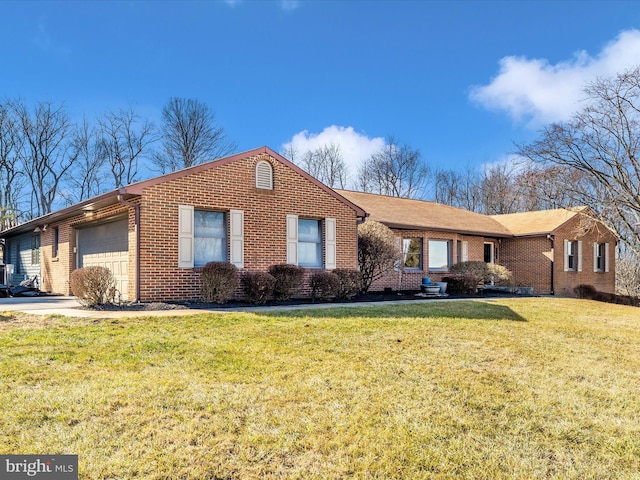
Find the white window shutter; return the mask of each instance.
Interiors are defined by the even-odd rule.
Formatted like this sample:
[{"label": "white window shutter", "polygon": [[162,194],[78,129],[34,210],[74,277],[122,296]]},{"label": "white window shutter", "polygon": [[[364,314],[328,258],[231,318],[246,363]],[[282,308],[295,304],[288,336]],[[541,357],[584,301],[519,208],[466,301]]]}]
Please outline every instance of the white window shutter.
[{"label": "white window shutter", "polygon": [[598,244],[596,241],[593,245],[593,270],[594,272],[598,272]]},{"label": "white window shutter", "polygon": [[569,250],[568,252],[569,246],[569,242],[566,238],[564,241],[564,270],[565,272],[569,270]]},{"label": "white window shutter", "polygon": [[609,243],[605,243],[605,272],[609,273],[609,251],[610,245]]},{"label": "white window shutter", "polygon": [[577,244],[578,249],[577,256],[577,271],[580,272],[582,271],[582,241],[578,241]]},{"label": "white window shutter", "polygon": [[238,268],[244,268],[244,210],[230,210],[230,262]]},{"label": "white window shutter", "polygon": [[179,268],[194,268],[194,207],[192,206],[178,205],[178,264]]},{"label": "white window shutter", "polygon": [[287,215],[286,222],[286,239],[287,257],[286,262],[289,264],[298,265],[298,215]]},{"label": "white window shutter", "polygon": [[468,241],[463,241],[462,244],[461,261],[463,262],[467,262],[468,260]]},{"label": "white window shutter", "polygon": [[328,270],[333,270],[337,268],[336,243],[336,218],[325,218],[325,268]]}]

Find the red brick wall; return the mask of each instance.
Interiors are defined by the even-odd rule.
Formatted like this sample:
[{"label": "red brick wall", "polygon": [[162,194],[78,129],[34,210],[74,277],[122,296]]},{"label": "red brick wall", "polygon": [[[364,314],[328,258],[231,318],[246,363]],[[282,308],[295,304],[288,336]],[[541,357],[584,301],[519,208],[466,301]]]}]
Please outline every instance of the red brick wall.
[{"label": "red brick wall", "polygon": [[[67,295],[71,294],[69,287],[69,275],[76,267],[76,228],[102,222],[115,216],[129,215],[129,285],[128,298],[133,299],[135,295],[135,221],[132,208],[127,214],[127,207],[119,203],[87,214],[83,212],[61,222],[48,225],[46,231],[41,233],[41,257],[42,279],[41,289],[47,292]],[[53,258],[54,228],[57,227],[59,232],[58,256]]]},{"label": "red brick wall", "polygon": [[[612,233],[600,225],[592,222],[588,231],[583,228],[584,224],[579,217],[575,218],[554,232],[552,236],[520,237],[503,240],[501,244],[501,263],[513,273],[517,284],[523,286],[532,286],[536,294],[554,294],[562,296],[576,296],[572,289],[581,284],[593,285],[598,291],[615,293],[615,250],[616,240]],[[564,271],[564,239],[582,241],[582,271]],[[609,272],[594,272],[593,251],[593,243],[610,243],[609,258]],[[553,270],[553,286],[552,283],[552,268]]]},{"label": "red brick wall", "polygon": [[551,282],[551,273],[553,254],[552,242],[544,236],[536,237],[520,237],[502,240],[500,246],[500,263],[513,273],[514,281],[517,286],[533,287],[535,294],[550,294],[552,289]]},{"label": "red brick wall", "polygon": [[[141,301],[196,299],[200,296],[199,268],[178,268],[178,205],[191,205],[196,209],[207,209],[227,212],[231,209],[244,210],[244,271],[265,270],[273,264],[286,263],[286,214],[294,214],[302,218],[322,219],[329,217],[336,219],[337,244],[337,268],[357,268],[357,218],[353,210],[298,173],[265,154],[257,156],[241,160],[149,187],[143,193],[141,207]],[[274,190],[260,190],[255,188],[255,165],[260,160],[268,160],[273,166]]]},{"label": "red brick wall", "polygon": [[[586,225],[576,216],[574,221],[569,223],[554,233],[555,251],[554,276],[555,294],[563,296],[576,296],[572,289],[581,284],[593,285],[600,292],[615,293],[615,250],[616,240],[609,230],[594,222],[590,222]],[[582,241],[582,271],[564,271],[564,239]],[[594,272],[593,243],[609,243],[609,272]]]},{"label": "red brick wall", "polygon": [[422,238],[423,269],[418,270],[390,271],[384,277],[373,282],[370,292],[382,291],[387,288],[395,291],[404,290],[420,290],[420,286],[424,277],[430,277],[434,283],[440,281],[450,273],[447,272],[428,270],[428,240],[443,240],[451,242],[451,261],[456,264],[458,256],[458,241],[468,242],[468,261],[482,261],[484,257],[484,242],[491,242],[497,245],[497,240],[478,236],[460,235],[455,233],[417,230],[405,230],[393,229],[394,234],[400,239],[413,238]]}]

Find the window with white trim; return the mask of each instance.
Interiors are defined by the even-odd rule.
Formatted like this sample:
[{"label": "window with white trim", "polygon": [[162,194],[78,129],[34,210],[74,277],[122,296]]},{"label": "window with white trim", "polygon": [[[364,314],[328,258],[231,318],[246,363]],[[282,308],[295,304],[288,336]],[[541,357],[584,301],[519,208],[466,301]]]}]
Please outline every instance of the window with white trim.
[{"label": "window with white trim", "polygon": [[609,243],[594,243],[594,272],[609,272]]},{"label": "window with white trim", "polygon": [[322,233],[320,220],[306,219],[298,219],[298,265],[303,267],[312,268],[322,268]]},{"label": "window with white trim", "polygon": [[403,250],[404,268],[411,270],[418,270],[422,269],[422,238],[405,238],[403,241]]},{"label": "window with white trim", "polygon": [[577,242],[573,241],[568,241],[567,244],[566,257],[567,255],[567,271],[573,271],[577,270]]},{"label": "window with white trim", "polygon": [[200,210],[194,210],[194,266],[198,267],[206,265],[206,263],[215,261],[224,262],[227,260],[227,233],[226,216],[224,212],[220,212]]},{"label": "window with white trim", "polygon": [[429,271],[448,271],[450,264],[451,255],[450,252],[450,242],[445,240],[428,240],[428,267]]},{"label": "window with white trim", "polygon": [[336,219],[328,217],[321,220],[300,218],[294,214],[287,214],[286,219],[286,263],[309,268],[324,268],[331,270],[337,268],[337,242]]},{"label": "window with white trim", "polygon": [[564,271],[571,271],[582,272],[582,241],[568,240],[564,240]]}]

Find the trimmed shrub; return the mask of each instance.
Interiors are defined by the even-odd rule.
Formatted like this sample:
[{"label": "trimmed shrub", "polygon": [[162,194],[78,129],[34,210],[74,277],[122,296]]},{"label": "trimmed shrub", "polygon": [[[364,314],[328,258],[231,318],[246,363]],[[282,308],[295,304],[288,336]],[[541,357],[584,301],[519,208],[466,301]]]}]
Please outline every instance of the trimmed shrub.
[{"label": "trimmed shrub", "polygon": [[70,276],[70,288],[73,294],[81,304],[92,307],[95,306],[113,303],[116,292],[116,281],[110,269],[100,266],[91,266],[74,270]]},{"label": "trimmed shrub", "polygon": [[574,292],[578,298],[585,299],[595,299],[598,293],[596,289],[592,285],[582,284],[574,288]]},{"label": "trimmed shrub", "polygon": [[340,284],[336,296],[341,299],[346,299],[351,298],[357,294],[362,288],[362,275],[360,271],[353,269],[337,269],[332,272],[339,278]]},{"label": "trimmed shrub", "polygon": [[269,267],[269,272],[275,279],[275,283],[273,291],[274,298],[277,300],[288,300],[299,286],[301,285],[304,277],[304,269],[298,266],[289,264],[277,264]]},{"label": "trimmed shrub", "polygon": [[582,284],[574,288],[574,292],[578,298],[587,299],[608,303],[618,304],[630,306],[640,306],[640,298],[626,295],[617,295],[615,294],[597,291],[594,286]]},{"label": "trimmed shrub", "polygon": [[258,271],[256,272],[250,272],[245,274],[242,279],[243,289],[247,299],[250,303],[257,304],[264,304],[273,293],[274,286],[276,282],[275,278],[267,272]]},{"label": "trimmed shrub", "polygon": [[320,271],[312,274],[310,280],[311,294],[313,302],[317,299],[323,300],[327,300],[335,296],[340,288],[340,278],[334,273],[330,272]]},{"label": "trimmed shrub", "polygon": [[449,294],[471,294],[476,293],[479,282],[479,278],[475,275],[471,274],[455,274],[443,278],[443,282],[447,282],[447,290]]},{"label": "trimmed shrub", "polygon": [[513,276],[511,272],[502,265],[491,263],[487,263],[480,261],[468,261],[458,263],[451,266],[449,270],[451,274],[462,274],[469,277],[468,280],[471,281],[472,277],[476,277],[476,282],[474,290],[479,286],[484,284],[488,284],[492,282],[497,285],[509,286],[513,285]]},{"label": "trimmed shrub", "polygon": [[238,270],[236,266],[230,263],[222,262],[209,262],[203,268],[201,273],[202,289],[202,299],[207,302],[224,303],[232,297],[239,283]]},{"label": "trimmed shrub", "polygon": [[361,289],[363,293],[367,293],[374,281],[384,276],[387,272],[391,271],[396,267],[402,267],[404,263],[402,250],[399,246],[396,238],[392,230],[382,223],[372,220],[368,220],[358,226],[358,264],[363,279]]}]

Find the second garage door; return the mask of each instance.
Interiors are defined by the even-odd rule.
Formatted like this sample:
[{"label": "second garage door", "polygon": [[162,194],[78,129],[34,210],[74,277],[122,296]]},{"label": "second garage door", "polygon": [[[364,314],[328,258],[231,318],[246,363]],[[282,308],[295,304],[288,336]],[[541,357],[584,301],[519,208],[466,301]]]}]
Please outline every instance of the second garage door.
[{"label": "second garage door", "polygon": [[120,220],[78,230],[77,240],[78,252],[78,267],[102,266],[111,270],[116,280],[116,286],[122,296],[122,300],[127,300],[128,282],[128,219]]}]

